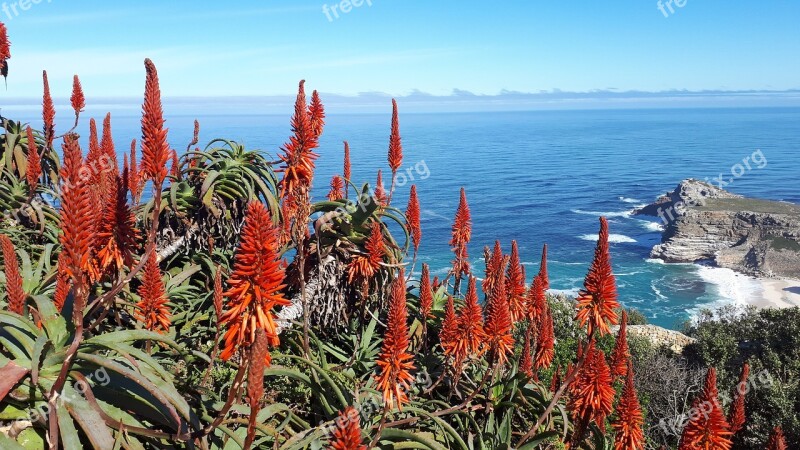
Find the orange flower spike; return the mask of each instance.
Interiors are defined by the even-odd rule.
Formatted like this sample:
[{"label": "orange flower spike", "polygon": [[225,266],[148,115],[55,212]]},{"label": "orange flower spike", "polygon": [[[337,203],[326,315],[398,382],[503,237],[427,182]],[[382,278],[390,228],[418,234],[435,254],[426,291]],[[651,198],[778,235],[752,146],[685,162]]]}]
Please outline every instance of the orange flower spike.
[{"label": "orange flower spike", "polygon": [[171,152],[167,139],[168,130],[164,128],[165,121],[163,115],[160,86],[156,67],[150,59],[145,59],[146,81],[141,123],[142,135],[142,159],[141,164],[143,174],[160,189],[168,173],[167,164],[171,156]]},{"label": "orange flower spike", "polygon": [[348,142],[344,140],[344,153],[343,176],[348,183],[351,179],[351,168],[350,151],[350,147]]},{"label": "orange flower spike", "polygon": [[337,427],[333,430],[329,445],[329,450],[367,450],[367,446],[363,444],[363,439],[360,424],[360,417],[358,411],[350,405],[344,411],[340,412],[339,416],[334,422]]},{"label": "orange flower spike", "polygon": [[313,178],[315,161],[319,156],[312,151],[318,146],[318,137],[312,128],[312,122],[306,102],[305,83],[303,79],[299,84],[298,93],[295,103],[295,110],[291,122],[293,134],[283,148],[283,154],[279,155],[284,164],[278,171],[283,173],[283,178],[280,183],[281,191],[281,197],[285,199],[296,189],[305,189],[310,188]]},{"label": "orange flower spike", "polygon": [[76,122],[80,114],[84,110],[85,106],[85,98],[80,81],[78,75],[74,75],[73,80],[73,89],[72,94],[70,99],[71,105],[75,113],[76,118]]},{"label": "orange flower spike", "polygon": [[541,275],[536,275],[533,280],[530,286],[527,297],[527,310],[528,320],[534,323],[538,323],[543,319],[545,311],[547,307],[547,301],[542,279]]},{"label": "orange flower spike", "polygon": [[422,235],[420,219],[420,206],[417,192],[416,185],[412,185],[410,191],[409,199],[406,211],[406,218],[415,253],[418,251]]},{"label": "orange flower spike", "polygon": [[739,381],[734,390],[734,400],[730,408],[728,420],[730,425],[730,430],[732,434],[735,434],[743,428],[746,421],[745,410],[745,395],[748,389],[748,380],[750,369],[748,364],[744,362]]},{"label": "orange flower spike", "polygon": [[615,278],[612,272],[608,244],[608,224],[607,219],[600,217],[601,227],[594,259],[584,282],[584,289],[580,291],[579,295],[576,301],[577,312],[576,319],[587,328],[587,333],[591,335],[596,331],[600,336],[611,333],[609,325],[618,324],[618,319],[615,310],[620,306],[617,300],[617,294]]},{"label": "orange flower spike", "polygon": [[450,245],[455,255],[453,263],[453,272],[456,278],[469,273],[470,269],[467,247],[471,239],[472,226],[471,215],[464,188],[461,187],[459,205],[456,212],[454,222],[452,228],[452,237],[450,241]]},{"label": "orange flower spike", "polygon": [[542,284],[542,288],[545,292],[550,288],[548,272],[547,267],[547,244],[544,244],[543,247],[540,266],[538,276],[541,277]]},{"label": "orange flower spike", "polygon": [[455,311],[454,302],[452,296],[448,296],[445,308],[444,315],[440,331],[440,342],[445,354],[451,356],[455,354],[456,350],[456,340],[458,333],[458,319]]},{"label": "orange flower spike", "polygon": [[91,264],[92,260],[93,246],[96,240],[96,225],[86,218],[96,217],[97,205],[93,203],[93,196],[80,174],[83,167],[80,147],[74,135],[69,135],[64,138],[63,151],[63,164],[61,168],[61,200],[60,223],[61,230],[60,241],[65,258],[64,270],[68,273],[77,287],[85,287],[86,278],[92,271]]},{"label": "orange flower spike", "polygon": [[143,324],[145,329],[163,334],[169,331],[171,323],[171,314],[160,270],[155,252],[151,252],[145,264],[142,282],[137,292],[141,299],[137,304],[137,310],[135,315],[138,321]]},{"label": "orange flower spike", "polygon": [[43,130],[48,149],[52,147],[55,134],[55,124],[54,126],[55,111],[54,104],[51,96],[47,72],[43,70],[43,114],[42,112],[44,128]]},{"label": "orange flower spike", "polygon": [[2,250],[4,268],[4,272],[6,280],[6,286],[7,300],[9,311],[21,315],[23,314],[27,295],[23,288],[23,281],[21,276],[15,248],[11,240],[5,234],[0,234],[0,246]]},{"label": "orange flower spike", "polygon": [[517,242],[513,239],[509,264],[506,275],[506,282],[511,315],[513,323],[522,320],[525,316],[525,298],[526,291],[524,270],[521,264]]},{"label": "orange flower spike", "polygon": [[116,150],[114,145],[111,124],[111,114],[108,112],[104,119],[103,124],[102,138],[100,143],[101,157],[101,165],[98,169],[110,175],[112,178],[117,176],[119,171],[118,168]]},{"label": "orange flower spike", "polygon": [[403,153],[399,125],[398,109],[396,100],[392,99],[392,106],[393,108],[390,141],[388,155],[388,162],[393,174],[395,174],[402,165],[403,157]]},{"label": "orange flower spike", "polygon": [[423,264],[421,273],[419,291],[419,307],[421,319],[425,320],[432,317],[433,297],[433,293],[430,280],[429,267],[427,264]]},{"label": "orange flower spike", "polygon": [[716,371],[712,366],[708,371],[704,388],[699,397],[693,402],[693,409],[704,413],[690,416],[689,420],[685,427],[680,441],[679,450],[730,450],[732,446],[730,427],[721,409],[716,382]]},{"label": "orange flower spike", "polygon": [[628,370],[628,366],[630,355],[629,347],[627,341],[627,312],[623,310],[620,327],[617,335],[614,349],[611,354],[610,363],[613,377],[624,377]]},{"label": "orange flower spike", "polygon": [[309,114],[310,124],[312,132],[316,138],[320,137],[323,131],[326,117],[324,107],[320,99],[318,92],[315,89],[312,93],[311,101],[309,107]]},{"label": "orange flower spike", "polygon": [[220,323],[227,328],[224,337],[223,351],[220,356],[224,360],[229,360],[239,348],[249,346],[252,342],[257,328],[263,329],[271,346],[277,346],[279,342],[273,309],[278,306],[285,306],[291,304],[283,295],[284,283],[284,268],[281,263],[278,233],[264,205],[257,201],[249,203],[244,225],[242,229],[240,243],[235,255],[233,272],[228,280],[229,289],[224,293],[227,309],[220,319]]},{"label": "orange flower spike", "polygon": [[328,200],[333,201],[341,200],[344,196],[344,181],[341,176],[337,175],[332,177],[330,185],[330,190],[327,196]]},{"label": "orange flower spike", "polygon": [[767,444],[767,450],[788,450],[788,446],[783,432],[780,426],[774,429],[771,435]]},{"label": "orange flower spike", "polygon": [[376,186],[374,190],[374,197],[376,202],[382,207],[387,206],[387,202],[388,200],[383,181],[382,176],[382,170],[378,170],[377,177]]},{"label": "orange flower spike", "polygon": [[593,340],[582,352],[587,352],[585,363],[581,368],[575,380],[570,386],[571,393],[569,407],[573,414],[578,430],[585,430],[589,423],[593,421],[603,430],[606,417],[611,413],[615,394],[611,373],[604,354],[601,350],[596,348]]},{"label": "orange flower spike", "polygon": [[488,338],[484,328],[484,322],[483,309],[478,301],[478,297],[475,277],[470,277],[465,300],[465,304],[460,313],[458,319],[458,327],[457,340],[456,344],[459,348],[458,352],[462,360],[469,355],[480,356],[485,350],[484,344]]},{"label": "orange flower spike", "polygon": [[26,177],[31,195],[36,191],[42,171],[41,161],[41,157],[33,135],[32,127],[28,126],[26,130],[28,152],[27,155],[27,166]]},{"label": "orange flower spike", "polygon": [[413,363],[413,355],[408,353],[409,343],[409,329],[407,321],[408,314],[406,300],[405,278],[402,269],[393,282],[386,328],[382,350],[377,360],[378,372],[376,379],[378,389],[383,392],[384,403],[390,408],[402,409],[403,404],[408,402],[407,392],[411,386],[413,379],[411,372],[415,367]]},{"label": "orange flower spike", "polygon": [[503,261],[497,268],[495,275],[494,285],[487,305],[485,329],[490,346],[494,362],[502,365],[506,363],[514,350],[513,324],[511,317],[505,283],[505,278],[503,275],[507,261]]},{"label": "orange flower spike", "polygon": [[142,180],[142,175],[137,164],[136,149],[137,140],[133,139],[131,143],[130,152],[128,188],[135,204],[141,196]]},{"label": "orange flower spike", "polygon": [[534,366],[537,370],[550,367],[555,356],[555,342],[553,318],[549,309],[547,307],[538,326],[538,337],[536,346]]},{"label": "orange flower spike", "polygon": [[612,422],[612,427],[615,432],[614,446],[615,450],[644,450],[645,446],[645,440],[642,428],[644,422],[642,412],[633,381],[633,371],[630,364],[626,370],[627,374],[626,379],[616,411],[616,417]]}]

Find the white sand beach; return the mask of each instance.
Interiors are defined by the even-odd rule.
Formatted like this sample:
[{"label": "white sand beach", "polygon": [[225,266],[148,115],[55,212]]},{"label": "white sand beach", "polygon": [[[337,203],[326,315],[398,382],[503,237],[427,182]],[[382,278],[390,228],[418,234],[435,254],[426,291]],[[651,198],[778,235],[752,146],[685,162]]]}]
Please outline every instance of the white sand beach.
[{"label": "white sand beach", "polygon": [[748,303],[759,308],[779,308],[800,307],[800,280],[788,279],[760,279],[761,288],[760,292],[754,293],[752,297],[748,299]]}]

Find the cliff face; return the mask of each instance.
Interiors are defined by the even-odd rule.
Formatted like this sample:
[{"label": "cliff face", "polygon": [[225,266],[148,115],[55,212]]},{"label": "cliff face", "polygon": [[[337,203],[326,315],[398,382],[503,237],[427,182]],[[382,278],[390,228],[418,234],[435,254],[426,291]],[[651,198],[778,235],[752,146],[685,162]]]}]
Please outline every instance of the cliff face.
[{"label": "cliff face", "polygon": [[800,278],[800,206],[788,203],[744,198],[699,181],[690,179],[680,183],[676,190],[661,197],[655,203],[646,206],[634,213],[660,217],[666,225],[661,244],[654,247],[650,256],[670,262],[692,262],[707,260],[717,265],[756,276],[772,276]]}]

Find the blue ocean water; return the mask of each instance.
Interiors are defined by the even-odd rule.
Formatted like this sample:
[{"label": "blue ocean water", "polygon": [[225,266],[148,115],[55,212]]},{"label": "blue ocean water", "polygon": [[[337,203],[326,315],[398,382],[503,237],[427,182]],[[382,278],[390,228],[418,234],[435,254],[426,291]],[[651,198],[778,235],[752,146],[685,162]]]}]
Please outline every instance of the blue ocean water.
[{"label": "blue ocean water", "polygon": [[[705,109],[561,111],[500,113],[400,114],[405,160],[403,171],[417,186],[422,206],[423,240],[420,259],[430,265],[434,274],[445,275],[451,259],[448,243],[450,228],[462,185],[466,190],[473,217],[473,237],[470,253],[474,266],[483,271],[482,248],[498,239],[508,251],[512,239],[517,239],[529,278],[537,271],[542,244],[548,243],[551,288],[570,293],[577,292],[592,258],[600,214],[610,220],[612,262],[618,280],[621,303],[641,311],[655,324],[677,329],[698,307],[743,301],[759,293],[755,282],[726,270],[686,265],[667,265],[648,260],[650,248],[660,241],[659,220],[631,217],[628,211],[675,187],[680,180],[688,177],[731,180],[726,189],[749,196],[800,203],[800,183],[796,180],[800,154],[800,109]],[[321,143],[315,194],[322,199],[331,176],[342,172],[342,140],[350,141],[354,180],[374,182],[377,170],[382,168],[388,182],[386,155],[390,125],[389,107],[384,115],[330,115]],[[289,135],[289,111],[283,116],[197,114],[201,124],[201,143],[222,136],[274,154]],[[140,136],[136,111],[126,110],[114,115],[114,137],[120,151],[126,151],[132,138]],[[187,147],[194,117],[168,116],[171,143],[180,150]],[[410,181],[397,189],[394,205],[405,209]],[[25,111],[29,119],[36,125],[35,112]]]}]

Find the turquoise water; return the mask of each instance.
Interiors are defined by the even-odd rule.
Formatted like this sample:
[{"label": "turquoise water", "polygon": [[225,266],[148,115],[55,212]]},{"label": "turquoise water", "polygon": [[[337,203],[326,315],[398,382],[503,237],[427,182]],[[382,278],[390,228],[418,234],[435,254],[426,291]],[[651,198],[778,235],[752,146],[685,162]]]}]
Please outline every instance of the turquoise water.
[{"label": "turquoise water", "polygon": [[[543,243],[549,243],[551,288],[572,294],[579,288],[592,257],[600,214],[610,219],[612,259],[622,303],[645,313],[653,324],[677,328],[700,306],[739,302],[759,293],[753,281],[724,270],[685,265],[666,265],[647,260],[650,248],[661,240],[657,220],[631,217],[628,213],[635,205],[647,203],[688,177],[733,180],[726,188],[745,195],[800,203],[800,184],[797,180],[800,145],[800,109],[675,109],[671,110],[574,111],[510,113],[412,114],[401,115],[406,176],[414,175],[423,208],[421,260],[431,265],[433,273],[445,275],[451,258],[447,242],[460,187],[465,186],[473,216],[473,239],[470,251],[474,266],[482,270],[482,247],[500,239],[507,251],[513,238],[517,240],[529,275],[538,271],[539,252]],[[374,182],[377,169],[385,167],[391,116],[386,115],[331,115],[321,142],[316,198],[324,196],[330,176],[341,172],[343,139],[350,141],[354,179]],[[221,116],[199,113],[202,142],[221,136],[245,142],[249,147],[263,149],[273,154],[289,135],[289,110],[286,116]],[[114,133],[118,148],[127,150],[131,138],[138,137],[138,120],[129,109],[114,116]],[[184,149],[190,137],[193,117],[168,117],[170,140],[176,149]],[[405,209],[409,183],[397,189],[395,204]],[[760,169],[752,155],[759,149],[767,163]]]}]

